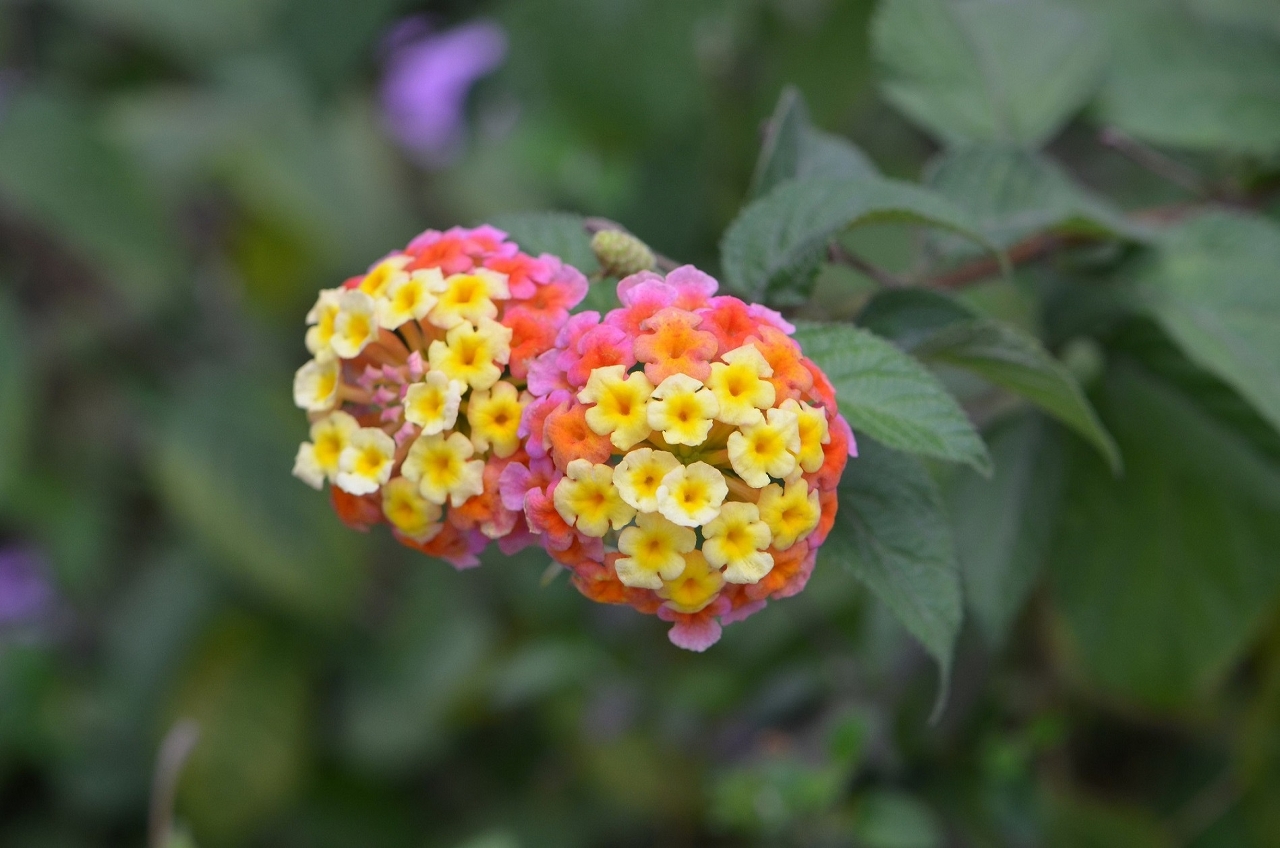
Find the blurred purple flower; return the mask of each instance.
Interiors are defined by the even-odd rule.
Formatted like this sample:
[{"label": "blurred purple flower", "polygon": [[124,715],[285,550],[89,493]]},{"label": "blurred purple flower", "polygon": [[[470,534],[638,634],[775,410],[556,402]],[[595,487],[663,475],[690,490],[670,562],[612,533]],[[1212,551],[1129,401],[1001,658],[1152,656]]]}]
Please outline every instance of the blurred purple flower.
[{"label": "blurred purple flower", "polygon": [[496,22],[476,20],[442,32],[431,32],[428,23],[422,17],[413,17],[399,23],[388,36],[388,55],[380,96],[388,128],[400,145],[425,165],[438,166],[447,162],[457,153],[464,137],[466,97],[474,83],[500,66],[506,56],[507,40],[505,32]]},{"label": "blurred purple flower", "polygon": [[43,559],[30,549],[15,547],[0,550],[0,626],[27,623],[42,616],[51,607],[54,591],[44,575],[45,570]]}]

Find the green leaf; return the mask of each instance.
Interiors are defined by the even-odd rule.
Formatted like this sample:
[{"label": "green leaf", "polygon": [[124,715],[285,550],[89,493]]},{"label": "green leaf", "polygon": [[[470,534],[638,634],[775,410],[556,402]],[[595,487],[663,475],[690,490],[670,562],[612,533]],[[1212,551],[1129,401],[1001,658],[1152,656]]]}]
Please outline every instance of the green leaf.
[{"label": "green leaf", "polygon": [[871,30],[874,55],[880,69],[884,96],[919,125],[946,143],[967,139],[1038,146],[1058,132],[1075,111],[1086,103],[1099,81],[1106,57],[1106,39],[1094,19],[1077,9],[1050,0],[1023,0],[1014,4],[997,0],[888,0],[880,5]]},{"label": "green leaf", "polygon": [[132,312],[143,312],[157,305],[177,281],[181,263],[176,247],[179,241],[154,197],[145,189],[146,182],[127,159],[98,133],[93,117],[72,100],[38,90],[17,92],[5,106],[4,120],[0,122],[0,197],[12,213],[60,241],[92,274],[107,280]]},{"label": "green leaf", "polygon": [[15,487],[27,461],[30,437],[35,413],[35,384],[27,337],[18,307],[6,292],[0,292],[0,505],[5,505],[16,493]]},{"label": "green leaf", "polygon": [[947,501],[954,521],[956,549],[964,579],[965,600],[991,646],[1002,645],[1046,560],[1058,512],[1064,480],[1062,450],[1057,430],[1039,415],[1025,414],[1000,422],[986,434],[994,460],[994,475],[988,480],[968,470],[960,471],[946,486]]},{"label": "green leaf", "polygon": [[1087,677],[1104,690],[1154,707],[1173,708],[1204,695],[1228,672],[1274,606],[1280,581],[1274,553],[1280,548],[1280,468],[1260,455],[1248,440],[1199,407],[1197,400],[1121,357],[1110,368],[1098,406],[1126,457],[1126,473],[1119,479],[1073,445],[1062,523],[1051,555],[1056,602],[1062,614],[1068,641]]},{"label": "green leaf", "polygon": [[748,197],[758,198],[787,180],[820,177],[835,179],[878,175],[875,166],[863,152],[844,138],[813,128],[803,96],[795,86],[789,86],[783,89],[773,115],[766,125],[763,143],[753,176]]},{"label": "green leaf", "polygon": [[919,460],[864,440],[859,445],[859,456],[850,462],[839,487],[839,508],[834,527],[818,554],[826,561],[843,562],[862,581],[936,660],[940,670],[939,707],[945,700],[955,643],[962,619],[961,584],[950,527],[937,487]]},{"label": "green leaf", "polygon": [[1048,231],[1071,235],[1082,234],[1145,241],[1152,235],[1144,228],[1132,223],[1106,201],[1076,184],[1062,168],[1042,154],[1003,146],[965,145],[949,148],[929,163],[924,174],[925,185],[970,213],[972,227],[1000,248],[1006,248],[1031,235]]},{"label": "green leaf", "polygon": [[810,292],[830,241],[844,229],[866,223],[889,222],[924,224],[947,229],[986,245],[985,240],[971,229],[966,214],[941,197],[912,184],[871,176],[842,179],[814,177],[782,184],[767,195],[749,204],[728,228],[721,243],[721,255],[727,288],[748,299],[782,306],[802,304]]},{"label": "green leaf", "polygon": [[493,217],[492,225],[506,232],[525,252],[536,256],[542,253],[551,253],[589,276],[600,271],[599,265],[591,248],[591,241],[585,230],[583,216],[560,212],[522,212],[504,214]]},{"label": "green leaf", "polygon": [[925,367],[891,343],[868,332],[848,325],[808,325],[798,328],[796,338],[806,354],[822,369],[835,387],[840,410],[857,433],[873,437],[889,447],[945,460],[968,463],[984,474],[990,473],[990,457],[984,444],[957,401]]},{"label": "green leaf", "polygon": [[1277,283],[1277,271],[1280,267],[1280,228],[1260,218],[1216,213],[1195,218],[1168,234],[1154,260],[1139,276],[1139,285],[1154,316],[1191,359],[1233,386],[1274,426],[1280,430],[1280,287]]},{"label": "green leaf", "polygon": [[977,314],[954,298],[936,291],[920,288],[886,288],[875,293],[857,317],[856,323],[876,334],[892,340],[908,351],[946,326],[973,320]]},{"label": "green leaf", "polygon": [[853,831],[857,838],[856,844],[870,848],[937,848],[943,844],[943,834],[937,816],[921,801],[905,793],[889,791],[873,791],[860,799],[856,808]]},{"label": "green leaf", "polygon": [[1107,460],[1114,471],[1120,471],[1121,459],[1113,439],[1108,434],[1075,378],[1067,368],[1045,350],[1035,338],[1009,325],[991,319],[979,319],[943,328],[913,348],[912,352],[926,363],[950,365],[970,371],[1027,399],[1089,440]]},{"label": "green leaf", "polygon": [[128,36],[140,36],[172,54],[195,59],[211,58],[220,52],[249,46],[262,39],[283,4],[282,0],[204,0],[200,2],[174,3],[167,0],[59,0],[59,5]]},{"label": "green leaf", "polygon": [[282,374],[271,389],[242,372],[191,377],[159,431],[151,456],[151,469],[161,499],[173,517],[199,538],[213,555],[213,564],[272,602],[295,614],[327,620],[348,616],[359,602],[364,578],[363,537],[342,525],[329,507],[328,495],[312,491],[290,475],[291,462],[306,429],[303,414],[287,406],[288,378]]}]

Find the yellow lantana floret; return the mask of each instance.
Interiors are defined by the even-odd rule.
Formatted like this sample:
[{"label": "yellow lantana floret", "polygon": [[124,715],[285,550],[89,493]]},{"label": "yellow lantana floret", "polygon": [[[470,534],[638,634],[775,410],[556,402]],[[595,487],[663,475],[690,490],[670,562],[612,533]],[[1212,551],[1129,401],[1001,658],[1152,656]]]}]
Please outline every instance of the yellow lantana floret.
[{"label": "yellow lantana floret", "polygon": [[478,325],[462,321],[447,332],[446,339],[433,341],[428,350],[428,358],[432,369],[441,371],[451,379],[459,380],[475,389],[482,390],[490,388],[501,376],[503,365],[509,360],[512,330],[490,319],[482,319]]},{"label": "yellow lantana floret", "polygon": [[326,477],[334,479],[338,471],[340,456],[350,437],[360,426],[354,417],[344,412],[338,411],[313,423],[310,428],[310,441],[300,445],[292,474],[318,490],[322,488]]},{"label": "yellow lantana floret", "polygon": [[366,346],[377,339],[379,328],[376,315],[376,303],[371,296],[361,290],[346,290],[337,295],[338,313],[334,321],[334,332],[330,342],[330,347],[339,357],[350,359],[359,355]]},{"label": "yellow lantana floret", "polygon": [[711,565],[724,570],[724,577],[727,582],[753,585],[768,574],[774,564],[772,555],[766,551],[772,540],[772,534],[767,524],[761,521],[757,505],[749,503],[731,502],[723,505],[719,516],[703,528],[704,540],[702,551]]},{"label": "yellow lantana floret", "polygon": [[767,419],[745,427],[729,436],[727,447],[730,463],[735,472],[749,485],[761,489],[770,483],[770,477],[785,478],[796,469],[796,455],[800,449],[797,413],[782,409],[769,409]]},{"label": "yellow lantana floret", "polygon": [[328,359],[324,360],[311,360],[304,364],[295,374],[293,389],[295,405],[309,412],[324,412],[334,407],[338,401],[338,392],[340,380],[340,364],[337,360]]},{"label": "yellow lantana floret", "polygon": [[505,299],[509,297],[509,292],[506,275],[482,268],[462,274],[456,274],[444,279],[438,298],[428,317],[429,322],[443,329],[450,329],[464,322],[479,324],[482,320],[496,318],[498,311],[493,299]]},{"label": "yellow lantana floret", "polygon": [[657,591],[658,595],[666,600],[666,606],[678,612],[689,614],[703,609],[717,597],[725,582],[721,573],[710,566],[703,554],[699,551],[695,550],[685,554],[685,567],[679,577],[670,581],[665,581],[663,587]]},{"label": "yellow lantana floret", "polygon": [[440,522],[442,511],[440,506],[425,499],[420,493],[416,484],[402,475],[389,481],[382,489],[382,506],[384,515],[400,533],[418,542],[427,542],[443,528]]},{"label": "yellow lantana floret", "polygon": [[501,458],[511,456],[518,449],[520,442],[518,431],[523,410],[528,399],[522,399],[514,384],[499,380],[490,390],[473,392],[468,402],[467,419],[471,428],[471,439],[477,450],[484,451],[492,447],[494,455]]},{"label": "yellow lantana floret", "polygon": [[618,550],[626,556],[615,561],[615,570],[620,581],[631,588],[661,589],[665,580],[676,580],[686,567],[684,555],[694,550],[697,540],[695,530],[674,524],[658,514],[642,514],[637,517],[635,525],[623,529],[618,538]]},{"label": "yellow lantana floret", "polygon": [[658,507],[661,514],[672,522],[685,527],[696,527],[712,521],[718,514],[728,492],[728,488],[722,473],[714,467],[704,462],[696,462],[686,466],[681,465],[669,472],[663,479],[657,493]]},{"label": "yellow lantana floret", "polygon": [[308,328],[305,337],[305,343],[308,351],[321,360],[335,355],[330,346],[334,333],[335,321],[340,310],[338,297],[342,290],[338,289],[321,290],[315,304],[305,317]]},{"label": "yellow lantana floret", "polygon": [[471,460],[474,450],[472,443],[465,435],[455,432],[446,437],[439,434],[419,437],[413,444],[401,468],[401,475],[418,484],[418,491],[428,501],[441,505],[448,501],[454,506],[459,506],[469,498],[483,492],[483,460]]},{"label": "yellow lantana floret", "polygon": [[410,321],[417,321],[425,318],[438,301],[435,293],[443,283],[443,278],[438,268],[417,270],[411,274],[401,274],[385,288],[382,296],[377,299],[377,314],[379,325],[384,328],[393,330]]},{"label": "yellow lantana floret", "polygon": [[580,402],[593,404],[585,413],[586,424],[598,435],[609,435],[612,444],[623,451],[646,439],[651,433],[648,417],[648,403],[654,387],[641,370],[627,376],[624,366],[616,365],[593,369],[586,385],[578,394]]},{"label": "yellow lantana floret", "polygon": [[554,491],[553,502],[557,511],[566,522],[588,536],[603,537],[611,528],[617,530],[628,524],[635,515],[635,509],[623,500],[613,482],[613,469],[607,465],[591,463],[589,459],[579,458],[568,463],[565,477],[558,482]]},{"label": "yellow lantana floret", "polygon": [[425,374],[423,380],[409,386],[404,399],[404,413],[406,421],[422,428],[422,435],[435,435],[455,426],[463,393],[467,390],[467,385],[459,380],[450,379],[444,372],[432,370]]},{"label": "yellow lantana floret", "polygon": [[726,423],[736,425],[751,425],[760,422],[763,416],[761,411],[773,406],[776,395],[775,387],[766,378],[773,376],[773,370],[765,358],[754,345],[747,344],[721,355],[722,362],[712,363],[710,376],[707,383],[717,399],[719,411],[716,417]]},{"label": "yellow lantana floret", "polygon": [[388,257],[372,267],[356,288],[375,299],[383,296],[389,288],[402,280],[409,275],[405,273],[404,268],[412,260],[401,252]]},{"label": "yellow lantana floret", "polygon": [[658,491],[666,475],[682,464],[672,453],[648,448],[640,448],[627,453],[614,470],[613,480],[623,500],[638,511],[646,513],[658,512]]},{"label": "yellow lantana floret", "polygon": [[715,396],[711,390],[704,388],[702,382],[681,372],[666,377],[653,392],[653,399],[648,406],[648,423],[651,428],[662,432],[663,438],[668,444],[700,445],[705,441],[719,409]]},{"label": "yellow lantana floret", "polygon": [[812,473],[818,471],[825,463],[824,445],[829,444],[831,440],[826,412],[822,407],[812,407],[807,403],[788,398],[780,405],[781,409],[796,413],[800,446],[797,456],[798,464],[804,472]]},{"label": "yellow lantana floret", "polygon": [[779,551],[788,549],[797,541],[804,539],[817,527],[821,517],[818,490],[810,490],[803,480],[799,479],[787,483],[784,488],[776,483],[763,488],[758,505],[760,517],[768,526],[772,534],[772,546]]},{"label": "yellow lantana floret", "polygon": [[372,493],[388,480],[395,461],[395,441],[381,429],[366,427],[357,430],[350,435],[339,457],[338,472],[335,479],[336,486],[351,494],[363,495]]}]

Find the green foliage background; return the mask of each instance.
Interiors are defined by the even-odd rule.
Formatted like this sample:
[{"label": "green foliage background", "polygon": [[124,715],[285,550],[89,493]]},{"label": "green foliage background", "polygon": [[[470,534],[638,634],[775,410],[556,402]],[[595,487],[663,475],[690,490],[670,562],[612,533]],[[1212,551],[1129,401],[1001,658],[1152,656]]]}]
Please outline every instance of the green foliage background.
[{"label": "green foliage background", "polygon": [[[153,844],[499,848],[523,846],[1266,846],[1280,843],[1280,6],[1265,0],[462,0],[7,0],[0,8],[0,541],[37,547],[48,557],[59,602],[44,620],[0,631],[0,845],[32,847],[144,845],[157,748],[179,720],[195,719],[200,736],[177,785],[176,826]],[[352,534],[288,470],[305,421],[289,403],[290,372],[303,360],[302,319],[318,288],[335,284],[423,228],[498,219],[529,247],[551,246],[589,267],[579,214],[617,219],[665,255],[715,271],[729,291],[785,309],[837,387],[862,449],[842,481],[840,518],[807,591],[735,626],[704,656],[673,649],[657,620],[587,603],[531,553],[460,574],[375,534]],[[491,15],[510,35],[508,63],[472,93],[466,153],[445,170],[421,171],[390,144],[378,112],[379,37],[401,16],[426,9],[446,24]]]}]

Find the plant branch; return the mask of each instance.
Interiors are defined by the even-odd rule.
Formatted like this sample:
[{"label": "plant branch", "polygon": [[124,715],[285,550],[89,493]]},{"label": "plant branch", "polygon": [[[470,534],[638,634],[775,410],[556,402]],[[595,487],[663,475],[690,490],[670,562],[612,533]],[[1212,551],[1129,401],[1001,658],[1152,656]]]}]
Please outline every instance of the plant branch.
[{"label": "plant branch", "polygon": [[836,242],[832,242],[828,248],[828,261],[835,264],[840,264],[854,269],[864,274],[886,288],[903,288],[908,287],[909,283],[896,275],[871,263],[854,253],[846,249]]},{"label": "plant branch", "polygon": [[1178,162],[1172,158],[1150,147],[1115,127],[1106,127],[1099,132],[1099,141],[1105,146],[1115,150],[1152,173],[1198,196],[1207,197],[1213,194],[1209,181],[1192,169]]}]

